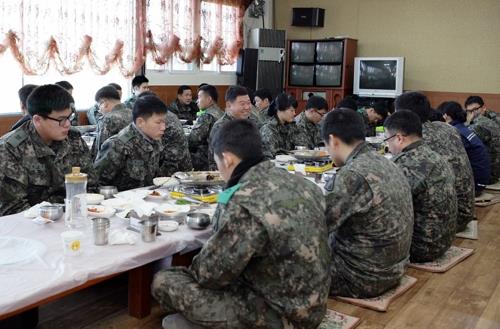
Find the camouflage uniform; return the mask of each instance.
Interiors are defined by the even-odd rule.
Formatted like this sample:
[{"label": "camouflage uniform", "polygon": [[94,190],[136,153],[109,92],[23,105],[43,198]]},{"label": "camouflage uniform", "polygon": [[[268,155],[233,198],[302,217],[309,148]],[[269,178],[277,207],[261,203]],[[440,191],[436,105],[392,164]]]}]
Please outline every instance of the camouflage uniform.
[{"label": "camouflage uniform", "polygon": [[294,150],[296,146],[307,146],[307,138],[296,125],[295,122],[284,124],[279,123],[278,117],[274,117],[265,123],[260,130],[265,157],[269,159],[274,159],[277,154],[283,154],[289,151]]},{"label": "camouflage uniform", "polygon": [[225,114],[215,103],[201,113],[192,129],[188,139],[189,141],[189,148],[193,164],[194,170],[208,170],[208,141],[212,128],[217,120],[218,120]]},{"label": "camouflage uniform", "polygon": [[81,172],[88,174],[88,190],[94,190],[97,184],[88,148],[78,131],[74,128],[70,128],[67,139],[60,141],[55,141],[49,146],[43,143],[30,120],[17,129],[0,138],[0,216],[17,213],[43,201],[63,203],[65,196],[65,174],[71,173],[71,168],[76,166],[81,167]]},{"label": "camouflage uniform", "polygon": [[497,115],[499,114],[493,111],[494,110],[486,109],[483,115],[489,119],[493,121],[499,125],[500,127],[500,116]]},{"label": "camouflage uniform", "polygon": [[306,113],[302,112],[294,119],[297,125],[302,132],[307,138],[307,142],[306,146],[310,149],[313,149],[323,143],[320,133],[320,126],[312,122],[306,117]]},{"label": "camouflage uniform", "polygon": [[97,125],[103,115],[100,111],[99,106],[98,104],[94,104],[87,112],[87,118],[90,125]]},{"label": "camouflage uniform", "polygon": [[185,120],[189,122],[194,122],[195,119],[196,121],[196,114],[199,110],[196,104],[193,102],[187,105],[183,104],[180,103],[178,99],[177,99],[169,105],[168,109],[180,119]]},{"label": "camouflage uniform", "polygon": [[269,107],[266,108],[261,110],[257,109],[256,114],[256,115],[262,123],[263,124],[264,124],[272,118],[272,117],[268,115]]},{"label": "camouflage uniform", "polygon": [[423,262],[432,261],[441,256],[449,249],[456,233],[456,226],[457,206],[454,175],[448,163],[440,156],[429,148],[421,139],[404,148],[401,153],[392,159],[402,170],[409,182],[413,199],[414,221],[412,242],[410,252],[410,258],[412,262]]},{"label": "camouflage uniform", "polygon": [[324,214],[324,199],[320,191],[314,184],[274,166],[271,162],[265,161],[254,166],[245,173],[237,184],[223,192],[219,200],[219,217],[214,219],[219,224],[218,229],[194,259],[190,269],[177,267],[159,272],[155,277],[152,287],[153,295],[166,310],[180,312],[189,321],[211,328],[293,328],[316,328],[324,318],[329,284],[329,252]]},{"label": "camouflage uniform", "polygon": [[[211,140],[218,130],[227,122],[233,120],[233,119],[228,112],[225,112],[223,116],[218,120],[214,124],[210,132],[208,142],[208,162],[210,170],[218,170],[215,162],[214,157],[213,151],[210,146]],[[255,124],[260,131],[262,125],[261,121],[257,117],[250,113],[249,120]]]},{"label": "camouflage uniform", "polygon": [[75,114],[74,118],[71,121],[71,125],[74,126],[78,126],[79,124],[79,116],[78,112],[77,112],[74,104],[71,104],[70,107],[71,109]]},{"label": "camouflage uniform", "polygon": [[160,172],[161,176],[170,176],[174,173],[180,171],[188,171],[192,170],[192,165],[191,158],[188,147],[188,142],[181,124],[176,115],[168,111],[167,110],[166,119],[166,129],[162,138],[163,152],[160,167]]},{"label": "camouflage uniform", "polygon": [[363,120],[365,127],[365,131],[366,137],[369,137],[376,136],[376,126],[371,123],[370,122],[365,108],[361,108],[363,109],[358,109],[357,111],[361,116]]},{"label": "camouflage uniform", "polygon": [[133,94],[133,95],[130,96],[123,104],[128,108],[133,109],[135,103],[137,99],[137,96]]},{"label": "camouflage uniform", "polygon": [[467,225],[474,218],[474,181],[471,166],[460,136],[457,130],[451,126],[443,122],[430,122],[428,121],[423,123],[423,139],[432,150],[442,156],[444,160],[450,164],[454,173],[455,179],[455,189],[457,197],[458,208],[457,219],[457,231],[463,231]]},{"label": "camouflage uniform", "polygon": [[478,115],[470,124],[469,129],[476,133],[476,134],[481,140],[487,149],[490,156],[491,162],[491,172],[490,183],[494,184],[499,180],[500,176],[500,127],[493,121],[482,115]]},{"label": "camouflage uniform", "polygon": [[327,208],[326,221],[330,235],[332,250],[332,279],[330,295],[363,298],[378,296],[399,284],[408,262],[413,228],[413,211],[410,186],[402,171],[391,161],[373,151],[369,144],[363,142],[354,149],[336,175],[332,192],[326,195]]},{"label": "camouflage uniform", "polygon": [[103,115],[102,119],[98,122],[97,127],[97,135],[95,140],[93,144],[91,153],[94,160],[99,150],[104,142],[110,137],[116,134],[132,122],[132,111],[123,104],[120,103],[113,107],[110,112]]},{"label": "camouflage uniform", "polygon": [[151,185],[153,184],[153,178],[158,176],[162,147],[160,142],[151,140],[147,137],[132,123],[117,134],[109,138],[102,146],[94,163],[94,167],[99,178],[99,185],[116,185],[119,191]]}]

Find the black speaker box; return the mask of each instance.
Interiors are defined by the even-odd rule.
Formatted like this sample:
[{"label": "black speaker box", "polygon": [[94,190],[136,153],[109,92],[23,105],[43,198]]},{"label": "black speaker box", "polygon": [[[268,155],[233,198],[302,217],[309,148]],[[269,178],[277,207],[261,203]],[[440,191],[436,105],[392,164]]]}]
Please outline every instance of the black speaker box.
[{"label": "black speaker box", "polygon": [[325,9],[321,8],[293,8],[292,19],[292,26],[320,27],[324,27],[324,21]]},{"label": "black speaker box", "polygon": [[236,72],[237,78],[237,83],[246,87],[251,88],[254,92],[257,84],[257,73],[258,53],[258,49],[247,48],[240,50],[237,62],[237,68]]}]

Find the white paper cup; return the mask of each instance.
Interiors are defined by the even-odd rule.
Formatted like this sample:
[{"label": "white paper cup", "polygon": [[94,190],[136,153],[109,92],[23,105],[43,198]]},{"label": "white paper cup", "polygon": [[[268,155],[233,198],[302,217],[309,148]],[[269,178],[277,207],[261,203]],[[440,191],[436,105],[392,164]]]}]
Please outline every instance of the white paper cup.
[{"label": "white paper cup", "polygon": [[83,232],[79,231],[66,231],[61,233],[61,237],[63,245],[63,250],[65,255],[72,256],[76,256],[81,254],[83,234]]}]

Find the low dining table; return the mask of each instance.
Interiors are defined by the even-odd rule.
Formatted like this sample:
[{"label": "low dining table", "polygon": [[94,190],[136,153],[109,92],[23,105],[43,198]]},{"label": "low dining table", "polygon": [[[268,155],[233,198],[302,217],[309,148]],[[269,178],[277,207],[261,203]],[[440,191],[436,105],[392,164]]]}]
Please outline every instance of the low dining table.
[{"label": "low dining table", "polygon": [[[129,274],[129,315],[140,318],[149,315],[151,302],[150,287],[152,276],[152,263],[176,254],[200,248],[212,234],[211,226],[204,230],[193,230],[184,225],[180,225],[178,230],[171,232],[162,232],[161,236],[157,236],[156,241],[147,243],[142,241],[140,234],[132,232],[135,236],[135,244],[104,245],[102,246],[94,245],[90,218],[87,226],[80,230],[85,234],[81,242],[81,254],[76,256],[64,256],[61,233],[68,230],[63,219],[47,224],[38,224],[20,214],[0,217],[0,238],[4,241],[11,239],[32,242],[38,246],[38,252],[23,261],[0,265],[0,320],[30,310],[79,290],[106,280],[125,272]],[[125,229],[127,225],[124,220],[114,215],[110,220],[110,229]]]}]

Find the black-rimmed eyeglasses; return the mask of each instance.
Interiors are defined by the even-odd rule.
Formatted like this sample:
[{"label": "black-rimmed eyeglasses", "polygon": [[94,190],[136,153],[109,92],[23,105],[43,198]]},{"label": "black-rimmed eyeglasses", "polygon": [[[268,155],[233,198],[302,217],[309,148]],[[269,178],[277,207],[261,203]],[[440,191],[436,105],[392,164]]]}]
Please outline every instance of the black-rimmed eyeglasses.
[{"label": "black-rimmed eyeglasses", "polygon": [[74,112],[72,112],[69,116],[65,118],[57,119],[47,116],[41,115],[43,118],[58,122],[59,126],[63,127],[65,123],[68,122],[71,124],[71,121],[76,117],[76,113]]}]

